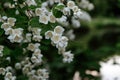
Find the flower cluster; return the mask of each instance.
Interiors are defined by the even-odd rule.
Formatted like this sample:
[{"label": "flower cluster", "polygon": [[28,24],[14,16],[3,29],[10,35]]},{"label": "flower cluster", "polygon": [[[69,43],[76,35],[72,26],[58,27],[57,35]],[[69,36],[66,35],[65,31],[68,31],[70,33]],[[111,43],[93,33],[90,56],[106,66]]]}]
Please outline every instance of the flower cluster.
[{"label": "flower cluster", "polygon": [[6,22],[4,22],[1,26],[2,29],[4,29],[6,35],[8,35],[8,40],[9,38],[10,42],[14,43],[12,42],[18,42],[18,43],[22,42],[23,38],[22,33],[23,35],[23,29],[21,28],[15,28],[14,30],[13,26],[15,26],[16,19],[14,18],[10,18],[12,17],[8,18]]},{"label": "flower cluster", "polygon": [[39,43],[33,44],[34,43],[29,43],[27,49],[33,52],[31,59],[32,63],[34,63],[34,65],[40,65],[42,63],[42,59],[43,55],[41,54],[41,50],[39,48],[40,44]]},{"label": "flower cluster", "polygon": [[[58,18],[58,22],[63,24],[65,26],[63,23],[64,23],[68,26],[71,25],[69,22],[70,21],[66,21],[69,20],[66,18],[72,15],[71,20],[72,24],[73,27],[77,28],[80,27],[80,23],[79,19],[82,15],[82,12],[80,8],[76,5],[74,1],[68,1],[67,4],[67,6],[62,9],[62,11],[64,15],[65,16],[62,16],[59,20]],[[73,12],[71,15],[71,10]],[[59,5],[60,5],[60,4],[59,3]]]},{"label": "flower cluster", "polygon": [[74,56],[73,55],[72,53],[71,55],[71,51],[67,51],[69,52],[64,52],[63,56],[64,58],[63,57],[63,62],[68,62],[69,64],[72,60],[73,61]]},{"label": "flower cluster", "polygon": [[35,12],[36,16],[39,16],[39,22],[44,24],[48,24],[48,22],[55,23],[56,21],[56,19],[52,13],[53,12],[49,12],[44,6],[40,8],[36,8]]},{"label": "flower cluster", "polygon": [[94,9],[94,5],[87,0],[81,0],[81,2],[79,4],[80,7],[88,10],[93,10]]},{"label": "flower cluster", "polygon": [[[46,69],[39,69],[35,70],[34,68],[36,67],[35,63],[36,63],[38,64],[40,62],[37,63],[37,62],[34,58],[32,61],[32,57],[33,57],[32,55],[31,60],[30,62],[30,59],[28,58],[27,58],[23,61],[21,63],[22,68],[23,66],[22,70],[23,74],[28,76],[29,80],[44,80],[48,79],[48,73]],[[31,64],[31,61],[33,62]],[[34,54],[35,54],[35,53],[34,52]],[[36,57],[36,56],[35,55],[35,57]],[[16,64],[17,66],[17,63]],[[39,65],[37,65],[37,66],[38,66]]]},{"label": "flower cluster", "polygon": [[[35,11],[35,15],[38,16],[39,16],[39,22],[44,24],[48,24],[48,22],[55,23],[56,21],[64,26],[70,26],[71,25],[68,20],[68,17],[72,16],[71,20],[72,24],[72,26],[76,28],[80,27],[80,21],[79,20],[82,15],[82,12],[80,8],[76,5],[74,1],[69,1],[68,0],[67,5],[64,5],[61,0],[57,0],[53,1],[55,0],[49,0],[51,1],[47,1],[41,4],[42,5],[41,8],[36,8]],[[52,11],[50,11],[46,8],[49,7],[49,3],[52,7],[54,4],[54,3],[58,3],[58,7],[60,5],[64,6],[64,8],[60,10],[63,14],[63,16],[59,18],[57,18],[53,15]],[[73,14],[74,15],[71,14],[72,12]]]},{"label": "flower cluster", "polygon": [[[0,65],[0,75],[4,76],[4,80],[16,80],[20,74],[16,71],[21,71],[20,75],[21,73],[25,76],[27,76],[28,80],[48,80],[49,76],[48,70],[46,70],[50,67],[45,65],[47,61],[46,56],[41,52],[47,52],[47,49],[42,49],[47,46],[49,51],[52,48],[48,47],[50,45],[54,46],[58,49],[58,53],[63,56],[63,62],[65,63],[69,63],[73,61],[74,55],[75,54],[72,54],[70,50],[68,52],[66,49],[68,45],[68,41],[69,39],[73,40],[75,37],[73,28],[79,28],[80,26],[80,20],[83,16],[83,12],[80,8],[74,1],[70,0],[47,0],[43,2],[43,0],[11,0],[11,2],[2,1],[4,2],[2,2],[6,10],[5,11],[3,10],[4,14],[0,14],[0,21],[1,29],[4,33],[0,32],[0,36],[5,36],[3,40],[0,41],[4,42],[8,42],[9,44],[4,45],[0,45],[0,59],[2,57],[9,61],[9,64],[5,65],[1,65],[1,62]],[[11,9],[10,13],[7,12],[7,8],[8,10]],[[18,54],[17,56],[13,54]],[[6,48],[4,51],[4,47]],[[51,44],[49,42],[50,40]],[[17,52],[18,50],[19,54]],[[17,61],[12,61],[15,60]]]},{"label": "flower cluster", "polygon": [[[64,30],[65,29],[60,26],[56,26],[54,30],[55,31],[47,31],[45,34],[46,39],[51,39],[51,40],[53,44],[54,45],[59,49],[63,48],[64,49],[67,45],[67,41],[68,39],[64,36],[62,36]],[[61,42],[66,41],[63,43]],[[65,40],[64,41],[64,39],[65,39]]]},{"label": "flower cluster", "polygon": [[4,77],[5,75],[4,80],[16,80],[16,76],[14,76],[12,72],[13,70],[11,66],[9,66],[5,68],[0,68],[0,75],[4,75]]},{"label": "flower cluster", "polygon": [[[58,48],[60,54],[62,54],[64,58],[63,61],[66,62],[71,62],[73,59],[73,54],[66,54],[65,50],[66,52],[66,48],[68,44],[68,38],[66,36],[62,36],[64,31],[64,28],[60,26],[56,26],[54,29],[54,31],[47,31],[45,34],[46,39],[51,39],[53,45],[57,47],[55,48]],[[68,53],[68,52],[67,51],[67,53]]]},{"label": "flower cluster", "polygon": [[40,34],[41,33],[41,29],[39,28],[30,28],[31,33],[32,31],[32,37],[33,35],[32,40],[39,42],[41,41],[42,37]]}]

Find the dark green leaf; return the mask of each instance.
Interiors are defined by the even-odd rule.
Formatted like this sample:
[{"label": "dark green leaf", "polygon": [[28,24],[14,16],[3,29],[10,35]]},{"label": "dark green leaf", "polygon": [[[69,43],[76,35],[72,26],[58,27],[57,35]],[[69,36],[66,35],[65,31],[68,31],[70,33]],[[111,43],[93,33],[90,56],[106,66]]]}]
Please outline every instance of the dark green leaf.
[{"label": "dark green leaf", "polygon": [[52,12],[55,17],[58,18],[62,17],[63,14],[60,9],[61,8],[63,7],[59,6],[61,7],[57,6],[59,7],[53,7]]}]

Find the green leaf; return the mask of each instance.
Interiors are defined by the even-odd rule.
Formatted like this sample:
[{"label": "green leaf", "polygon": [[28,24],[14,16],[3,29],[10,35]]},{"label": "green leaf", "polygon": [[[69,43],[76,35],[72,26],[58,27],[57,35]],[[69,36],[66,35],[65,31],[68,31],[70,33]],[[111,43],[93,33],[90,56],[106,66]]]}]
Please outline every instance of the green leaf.
[{"label": "green leaf", "polygon": [[[0,28],[0,35],[1,37],[4,32],[4,30]],[[0,23],[0,27],[1,25],[3,23]]]},{"label": "green leaf", "polygon": [[36,6],[30,5],[32,6],[28,7],[28,9],[33,10],[34,10],[38,7]]},{"label": "green leaf", "polygon": [[1,28],[0,30],[0,35],[1,37],[4,32]]},{"label": "green leaf", "polygon": [[18,15],[20,16],[15,16],[15,17],[17,20],[15,26],[16,28],[20,28],[27,29],[28,25],[28,18],[24,15]]},{"label": "green leaf", "polygon": [[35,27],[40,27],[39,18],[40,17],[35,17],[31,19],[29,23],[30,26]]},{"label": "green leaf", "polygon": [[61,8],[63,8],[63,6],[56,6],[52,8],[52,12],[55,17],[58,18],[62,17],[63,13],[61,12]]},{"label": "green leaf", "polygon": [[11,52],[11,51],[8,47],[4,46],[3,54],[5,55],[9,55]]},{"label": "green leaf", "polygon": [[21,4],[26,1],[24,0],[19,0],[17,1]]},{"label": "green leaf", "polygon": [[58,10],[63,10],[64,7],[66,7],[62,4],[58,5],[54,8]]}]

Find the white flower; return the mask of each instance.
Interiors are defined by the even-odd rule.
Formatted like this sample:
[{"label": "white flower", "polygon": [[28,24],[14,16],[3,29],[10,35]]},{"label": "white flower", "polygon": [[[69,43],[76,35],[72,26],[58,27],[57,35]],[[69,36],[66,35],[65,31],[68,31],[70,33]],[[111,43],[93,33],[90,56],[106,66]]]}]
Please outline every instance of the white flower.
[{"label": "white flower", "polygon": [[30,19],[33,15],[34,17],[34,14],[32,10],[25,10],[26,17],[27,15]]},{"label": "white flower", "polygon": [[64,36],[62,36],[60,41],[56,44],[56,47],[62,49],[62,48],[66,48],[68,44],[68,38]]},{"label": "white flower", "polygon": [[69,24],[67,20],[67,17],[66,16],[62,16],[62,17],[57,19],[57,22],[61,24],[61,25],[68,26]]},{"label": "white flower", "polygon": [[12,34],[15,35],[22,35],[23,29],[21,28],[15,28],[17,29],[13,29]]},{"label": "white flower", "polygon": [[43,56],[44,55],[40,54],[36,57],[39,59],[39,62],[42,62],[42,58]]},{"label": "white flower", "polygon": [[5,30],[5,34],[8,35],[12,34],[13,30],[12,28],[8,28]]},{"label": "white flower", "polygon": [[10,72],[14,69],[10,66],[6,67],[6,72]]},{"label": "white flower", "polygon": [[20,14],[18,9],[17,11],[16,9],[15,14],[18,15]]},{"label": "white flower", "polygon": [[33,36],[32,40],[40,42],[42,38],[42,36],[38,35],[33,35]]},{"label": "white flower", "polygon": [[52,5],[54,4],[54,0],[48,0],[49,4]]},{"label": "white flower", "polygon": [[70,9],[67,7],[66,6],[63,10],[63,14],[66,15],[70,15],[71,13],[70,14]]},{"label": "white flower", "polygon": [[2,18],[3,20],[7,20],[8,17],[7,16],[3,16]]},{"label": "white flower", "polygon": [[29,64],[30,65],[31,65],[30,58],[31,57],[26,57],[25,60],[21,61],[21,65],[24,66]]},{"label": "white flower", "polygon": [[63,48],[66,48],[68,44],[68,42],[65,42],[61,40],[62,41],[59,41],[56,45],[56,46],[59,50]]},{"label": "white flower", "polygon": [[94,9],[94,5],[87,0],[81,0],[81,1],[79,5],[80,7],[86,9],[90,10]]},{"label": "white flower", "polygon": [[37,57],[36,56],[32,56],[31,59],[32,62],[35,63],[38,61]]},{"label": "white flower", "polygon": [[61,37],[61,35],[54,33],[52,37],[51,38],[51,39],[54,43],[58,43],[60,41]]},{"label": "white flower", "polygon": [[22,67],[20,63],[16,63],[15,66],[16,69],[21,69]]},{"label": "white flower", "polygon": [[47,7],[48,6],[48,2],[43,2],[41,5],[41,7]]},{"label": "white flower", "polygon": [[79,28],[80,26],[80,21],[76,19],[73,17],[72,18],[72,26],[75,28]]},{"label": "white flower", "polygon": [[83,13],[82,12],[79,8],[78,11],[75,13],[74,14],[75,17],[80,18],[81,17]]},{"label": "white flower", "polygon": [[75,38],[75,34],[74,34],[72,29],[70,30],[66,33],[66,35],[70,40],[74,40]]},{"label": "white flower", "polygon": [[5,73],[5,68],[0,68],[0,76],[1,74],[4,75]]},{"label": "white flower", "polygon": [[48,20],[52,23],[55,23],[56,21],[55,15],[54,17],[52,13],[49,14],[49,19],[51,20]]},{"label": "white flower", "polygon": [[10,8],[15,8],[15,4],[9,3],[11,2],[6,2],[4,5],[5,7]]},{"label": "white flower", "polygon": [[90,22],[91,21],[91,17],[87,12],[83,11],[82,10],[82,15],[78,18],[81,20]]},{"label": "white flower", "polygon": [[39,19],[39,22],[44,24],[48,24],[49,18],[49,17],[45,15],[41,15]]},{"label": "white flower", "polygon": [[63,34],[64,30],[64,28],[60,26],[56,26],[54,30],[55,33],[59,34]]},{"label": "white flower", "polygon": [[29,50],[34,51],[35,49],[35,45],[31,43],[30,43],[27,48]]},{"label": "white flower", "polygon": [[32,53],[31,61],[36,65],[40,65],[41,64],[43,55],[41,54],[41,50],[39,49],[35,49],[33,55]]},{"label": "white flower", "polygon": [[22,69],[23,74],[28,74],[29,73],[31,69],[31,65],[30,64],[26,64]]},{"label": "white flower", "polygon": [[88,7],[89,3],[89,1],[87,0],[81,0],[80,4],[78,5],[81,7],[85,9]]},{"label": "white flower", "polygon": [[13,42],[18,42],[18,43],[22,42],[23,38],[22,36],[18,35],[10,35],[9,37],[8,35],[8,40],[9,38],[10,42],[15,43]]},{"label": "white flower", "polygon": [[36,8],[35,11],[36,16],[40,16],[43,12],[41,8]]},{"label": "white flower", "polygon": [[8,18],[7,22],[8,22],[10,26],[14,26],[16,21],[16,19],[14,18],[10,18],[12,17]]},{"label": "white flower", "polygon": [[35,76],[36,70],[31,70],[31,71],[27,73],[28,78],[29,77],[32,77],[34,74]]},{"label": "white flower", "polygon": [[39,48],[40,44],[38,43],[32,44],[34,43],[29,43],[27,49],[31,51],[34,51]]},{"label": "white flower", "polygon": [[7,72],[5,76],[5,80],[7,79],[10,80],[12,79],[12,73],[11,72]]},{"label": "white flower", "polygon": [[49,15],[49,12],[47,8],[43,7],[41,7],[42,13],[42,15]]},{"label": "white flower", "polygon": [[75,5],[74,1],[68,1],[67,3],[67,7],[71,9],[75,6]]},{"label": "white flower", "polygon": [[78,6],[74,6],[72,9],[74,13],[78,12],[79,9]]},{"label": "white flower", "polygon": [[11,62],[11,57],[6,57],[6,60],[10,62]]},{"label": "white flower", "polygon": [[53,36],[53,32],[52,31],[49,31],[45,32],[45,38],[48,39],[52,37]]},{"label": "white flower", "polygon": [[41,54],[41,50],[39,49],[35,49],[34,54],[33,52],[33,56],[36,56],[38,58],[42,58],[44,56]]},{"label": "white flower", "polygon": [[10,28],[12,27],[8,24],[10,23],[3,23],[1,26],[1,28],[5,30],[5,31],[9,28]]},{"label": "white flower", "polygon": [[21,28],[16,28],[18,29],[14,29],[12,30],[12,34],[9,35],[8,38],[11,42],[18,42],[18,43],[22,42],[23,38],[22,36],[23,32],[23,29]]},{"label": "white flower", "polygon": [[38,75],[40,79],[45,80],[49,77],[48,73],[49,74],[46,69],[38,69],[37,71],[37,75]]},{"label": "white flower", "polygon": [[63,55],[64,59],[63,57],[63,62],[68,62],[69,64],[72,60],[73,62],[74,55],[70,53],[72,52],[70,51],[66,51],[68,52],[64,52]]},{"label": "white flower", "polygon": [[35,35],[40,35],[41,29],[39,28],[32,28],[31,30],[34,36]]},{"label": "white flower", "polygon": [[27,5],[30,6],[32,5],[35,6],[38,4],[34,1],[36,0],[26,0]]},{"label": "white flower", "polygon": [[62,17],[58,19],[58,22],[62,23],[66,23],[67,21],[67,17],[66,16],[62,16]]},{"label": "white flower", "polygon": [[94,6],[91,2],[88,6],[88,10],[93,10],[94,8]]},{"label": "white flower", "polygon": [[42,38],[41,34],[40,36],[41,29],[39,28],[32,28],[32,30],[31,30],[33,35],[32,40],[40,42]]},{"label": "white flower", "polygon": [[68,38],[66,36],[62,36],[61,40],[65,42],[68,42]]},{"label": "white flower", "polygon": [[26,40],[27,42],[31,42],[32,33],[31,35],[31,33],[27,33],[26,36]]},{"label": "white flower", "polygon": [[55,4],[53,3],[61,3],[63,1],[59,0],[48,0],[48,4],[52,5],[51,6]]}]

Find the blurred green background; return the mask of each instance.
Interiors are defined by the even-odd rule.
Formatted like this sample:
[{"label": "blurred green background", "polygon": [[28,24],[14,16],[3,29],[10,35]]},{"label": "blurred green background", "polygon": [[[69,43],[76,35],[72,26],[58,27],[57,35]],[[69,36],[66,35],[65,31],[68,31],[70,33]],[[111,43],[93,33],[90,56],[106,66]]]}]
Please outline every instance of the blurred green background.
[{"label": "blurred green background", "polygon": [[53,55],[54,57],[54,58],[50,63],[51,72],[50,76],[50,80],[72,80],[73,74],[74,76],[75,71],[79,71],[80,72],[80,76],[83,77],[83,80],[101,80],[99,79],[101,78],[90,75],[88,75],[84,72],[87,70],[95,70],[99,72],[100,64],[99,66],[99,61],[105,60],[107,58],[113,55],[118,54],[119,56],[120,52],[120,0],[90,0],[94,5],[95,6],[94,10],[90,11],[88,11],[90,14],[92,18],[92,21],[90,22],[81,22],[81,26],[79,29],[75,29],[74,33],[76,34],[76,38],[74,41],[70,41],[70,43],[68,49],[71,49],[75,56],[74,60],[73,62],[69,64],[64,64],[60,62],[62,61],[55,56],[57,55]]}]

